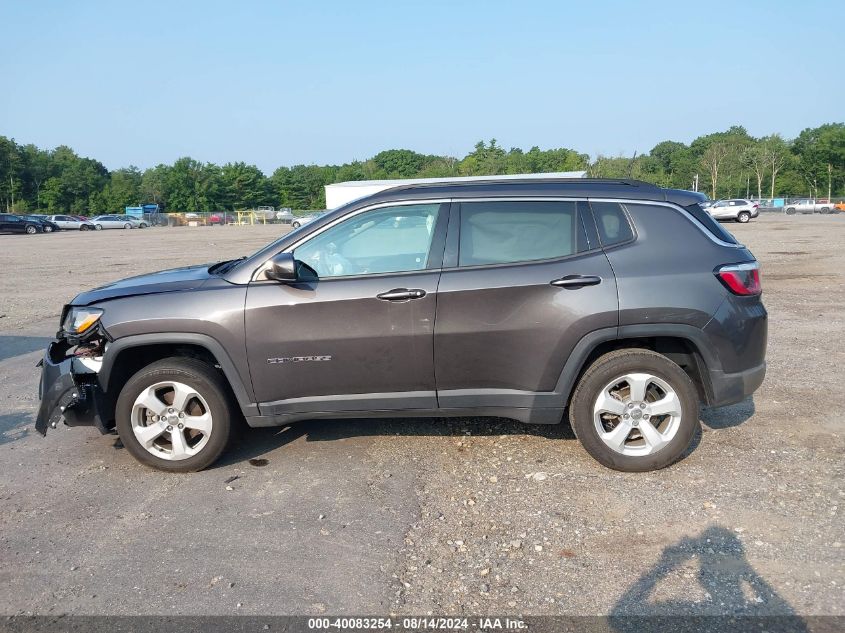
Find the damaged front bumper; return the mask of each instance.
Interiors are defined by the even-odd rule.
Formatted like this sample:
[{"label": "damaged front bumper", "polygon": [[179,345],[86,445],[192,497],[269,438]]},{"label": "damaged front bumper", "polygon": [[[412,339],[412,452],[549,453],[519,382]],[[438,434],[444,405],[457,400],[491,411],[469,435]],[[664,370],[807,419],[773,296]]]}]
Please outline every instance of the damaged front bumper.
[{"label": "damaged front bumper", "polygon": [[39,387],[40,404],[37,415],[35,427],[38,432],[45,436],[48,428],[55,428],[63,417],[67,426],[95,426],[103,433],[108,433],[107,421],[103,420],[101,413],[104,409],[104,396],[97,381],[97,373],[101,364],[101,358],[93,357],[82,357],[72,354],[73,348],[64,338],[49,344],[44,357],[38,364],[41,368],[41,377]]}]

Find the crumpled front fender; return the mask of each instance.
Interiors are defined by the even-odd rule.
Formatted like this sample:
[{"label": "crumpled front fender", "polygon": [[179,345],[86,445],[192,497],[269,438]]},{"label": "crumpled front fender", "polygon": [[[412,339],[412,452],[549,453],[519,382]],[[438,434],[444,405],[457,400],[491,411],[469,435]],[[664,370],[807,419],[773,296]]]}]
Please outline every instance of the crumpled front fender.
[{"label": "crumpled front fender", "polygon": [[48,427],[55,427],[63,415],[64,411],[78,399],[79,391],[72,373],[72,358],[66,358],[57,363],[53,361],[53,353],[56,343],[50,343],[44,358],[40,363],[42,370],[39,388],[40,404],[36,419],[35,427],[38,432],[45,436]]},{"label": "crumpled front fender", "polygon": [[102,394],[95,387],[93,379],[94,374],[78,374],[74,372],[74,357],[66,355],[69,345],[63,341],[55,341],[49,345],[44,357],[39,363],[42,370],[39,388],[40,403],[36,419],[35,427],[38,432],[45,436],[48,428],[54,428],[63,417],[67,426],[79,426],[94,425],[103,433],[109,432],[99,414],[102,409]]}]

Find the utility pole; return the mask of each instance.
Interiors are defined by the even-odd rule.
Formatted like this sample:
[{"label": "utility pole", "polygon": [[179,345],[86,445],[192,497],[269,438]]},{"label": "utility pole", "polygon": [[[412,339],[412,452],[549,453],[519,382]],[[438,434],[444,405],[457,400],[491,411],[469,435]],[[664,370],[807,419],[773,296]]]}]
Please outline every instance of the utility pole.
[{"label": "utility pole", "polygon": [[699,178],[699,174],[695,174],[693,180],[693,191],[698,192]]},{"label": "utility pole", "polygon": [[828,188],[828,204],[832,204],[832,200],[831,196],[832,190],[832,163],[829,163],[828,166],[829,181]]}]

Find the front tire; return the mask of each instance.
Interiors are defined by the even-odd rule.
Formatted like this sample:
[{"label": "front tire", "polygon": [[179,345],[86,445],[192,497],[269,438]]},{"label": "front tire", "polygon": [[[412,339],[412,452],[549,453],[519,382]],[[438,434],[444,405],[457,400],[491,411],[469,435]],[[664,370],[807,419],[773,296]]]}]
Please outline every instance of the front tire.
[{"label": "front tire", "polygon": [[644,472],[664,468],[679,459],[689,446],[698,427],[699,402],[696,389],[689,377],[678,365],[662,355],[646,349],[628,349],[608,353],[596,360],[583,375],[570,401],[569,414],[572,429],[588,453],[607,468],[627,472]]},{"label": "front tire", "polygon": [[300,223],[295,221],[295,222],[292,223],[292,228],[294,229],[298,229],[301,225]]},{"label": "front tire", "polygon": [[130,223],[126,223],[123,225],[123,229],[127,230],[132,228],[132,226]]},{"label": "front tire", "polygon": [[746,223],[750,221],[751,217],[750,213],[746,212],[740,212],[737,217],[737,222],[742,223]]},{"label": "front tire", "polygon": [[796,212],[795,208],[789,207],[787,209],[786,207],[785,213],[788,215],[794,215]]},{"label": "front tire", "polygon": [[232,413],[228,390],[221,375],[206,363],[192,358],[168,358],[150,364],[133,375],[120,392],[116,407],[116,428],[123,444],[138,461],[160,470],[179,473],[199,471],[213,464],[227,447],[232,433]]}]

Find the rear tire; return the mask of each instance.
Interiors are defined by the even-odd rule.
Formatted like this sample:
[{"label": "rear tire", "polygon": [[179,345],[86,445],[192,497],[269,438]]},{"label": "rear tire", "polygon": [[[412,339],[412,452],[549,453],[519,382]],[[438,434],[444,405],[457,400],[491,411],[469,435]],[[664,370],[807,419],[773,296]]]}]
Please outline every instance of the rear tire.
[{"label": "rear tire", "polygon": [[132,226],[130,223],[126,223],[123,225],[123,229],[127,230],[132,228]]},{"label": "rear tire", "polygon": [[298,222],[293,222],[292,224],[292,228],[295,229],[299,228],[302,225]]},{"label": "rear tire", "polygon": [[37,233],[37,230],[35,226],[29,225],[25,227],[25,232],[28,234],[33,234]]},{"label": "rear tire", "polygon": [[820,213],[824,214],[828,214],[830,211],[831,210],[827,207],[823,207],[820,209]]},{"label": "rear tire", "polygon": [[81,225],[79,229],[81,231],[88,231],[89,229],[90,228],[86,225]]},{"label": "rear tire", "polygon": [[788,215],[794,215],[796,212],[795,208],[789,207],[787,209],[786,207],[785,213]]},{"label": "rear tire", "polygon": [[[141,463],[163,471],[183,473],[199,471],[213,464],[225,450],[232,434],[232,407],[227,386],[220,374],[206,363],[196,359],[175,357],[154,362],[133,375],[121,390],[116,406],[116,428],[124,446]],[[183,394],[181,405],[178,394]]]},{"label": "rear tire", "polygon": [[102,225],[100,224],[96,224],[95,226],[95,230],[99,231],[103,229]]},{"label": "rear tire", "polygon": [[737,222],[742,223],[746,223],[750,221],[751,217],[750,213],[746,212],[740,212],[737,217]]},{"label": "rear tire", "polygon": [[664,468],[679,459],[689,446],[699,425],[699,403],[697,391],[689,377],[678,365],[662,355],[646,349],[628,349],[611,352],[597,359],[581,377],[570,402],[569,417],[573,431],[589,454],[606,467],[625,472],[644,472]]}]

